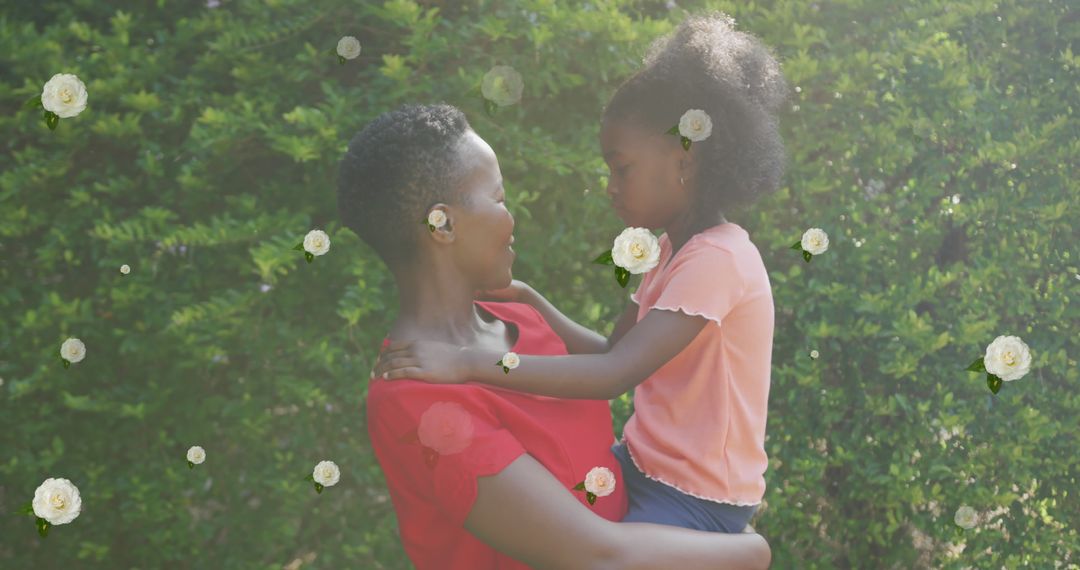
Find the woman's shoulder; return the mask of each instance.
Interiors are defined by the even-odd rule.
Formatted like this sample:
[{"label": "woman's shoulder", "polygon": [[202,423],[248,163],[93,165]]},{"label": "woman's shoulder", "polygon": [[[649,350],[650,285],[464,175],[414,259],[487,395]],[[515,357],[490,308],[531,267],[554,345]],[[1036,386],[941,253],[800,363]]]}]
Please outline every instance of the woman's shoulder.
[{"label": "woman's shoulder", "polygon": [[517,323],[522,323],[528,325],[546,323],[538,310],[528,303],[509,301],[476,301],[490,312],[502,320],[508,320]]}]

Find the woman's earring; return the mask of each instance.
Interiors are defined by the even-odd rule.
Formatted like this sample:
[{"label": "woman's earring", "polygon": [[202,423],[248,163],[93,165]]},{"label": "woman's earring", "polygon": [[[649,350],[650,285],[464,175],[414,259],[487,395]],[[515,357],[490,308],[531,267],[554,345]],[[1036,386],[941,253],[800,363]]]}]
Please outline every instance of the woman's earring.
[{"label": "woman's earring", "polygon": [[684,181],[682,176],[680,176],[680,185],[685,186]]}]

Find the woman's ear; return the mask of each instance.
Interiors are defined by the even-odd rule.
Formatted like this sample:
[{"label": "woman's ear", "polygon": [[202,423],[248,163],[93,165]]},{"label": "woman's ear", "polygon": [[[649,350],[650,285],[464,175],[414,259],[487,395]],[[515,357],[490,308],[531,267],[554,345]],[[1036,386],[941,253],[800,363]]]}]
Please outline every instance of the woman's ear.
[{"label": "woman's ear", "polygon": [[432,237],[437,243],[452,243],[455,238],[455,222],[454,215],[448,205],[444,203],[439,203],[432,206],[428,213],[439,211],[443,213],[434,215],[435,221],[440,223],[431,230],[431,226],[428,227]]}]

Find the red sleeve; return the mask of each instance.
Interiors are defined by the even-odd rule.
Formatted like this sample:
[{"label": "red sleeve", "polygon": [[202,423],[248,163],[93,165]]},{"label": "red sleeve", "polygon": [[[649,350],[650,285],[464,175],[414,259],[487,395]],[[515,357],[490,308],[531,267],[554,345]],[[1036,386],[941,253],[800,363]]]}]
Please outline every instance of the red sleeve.
[{"label": "red sleeve", "polygon": [[[394,380],[395,386],[382,385],[369,391],[368,406],[368,428],[372,443],[392,493],[417,495],[443,513],[456,525],[463,525],[477,496],[477,478],[498,473],[526,451],[520,442],[501,424],[494,408],[498,402],[481,397],[479,387],[459,385],[438,385],[409,380]],[[399,518],[408,520],[409,514],[398,511]]]}]

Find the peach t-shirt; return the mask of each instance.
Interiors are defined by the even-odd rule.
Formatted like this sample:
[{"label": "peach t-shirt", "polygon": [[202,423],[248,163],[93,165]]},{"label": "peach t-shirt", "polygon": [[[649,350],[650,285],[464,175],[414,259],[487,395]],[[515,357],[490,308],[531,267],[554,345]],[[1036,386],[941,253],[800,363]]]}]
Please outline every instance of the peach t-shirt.
[{"label": "peach t-shirt", "polygon": [[631,298],[639,305],[638,322],[652,309],[676,310],[710,319],[691,343],[634,390],[634,413],[624,427],[623,436],[635,465],[647,476],[695,497],[721,503],[756,506],[763,499],[768,461],[764,447],[774,323],[774,307],[769,278],[757,247],[750,240],[747,230],[729,221],[694,235],[671,257],[671,243],[666,233],[659,237],[660,255],[658,266],[646,274]]}]

